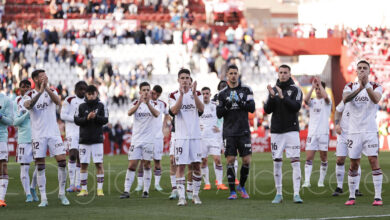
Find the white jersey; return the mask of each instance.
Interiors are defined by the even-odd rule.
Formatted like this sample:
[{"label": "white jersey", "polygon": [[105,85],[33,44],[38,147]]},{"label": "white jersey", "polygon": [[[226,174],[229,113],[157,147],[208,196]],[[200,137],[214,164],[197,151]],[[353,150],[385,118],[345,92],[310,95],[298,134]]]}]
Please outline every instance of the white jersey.
[{"label": "white jersey", "polygon": [[[60,131],[57,123],[56,112],[56,105],[51,99],[48,93],[45,90],[41,95],[36,103],[31,110],[29,110],[30,114],[31,124],[32,139],[38,139],[42,137],[53,137],[60,136]],[[36,96],[38,93],[35,89],[28,91],[24,97],[25,101],[30,100]],[[57,91],[53,89],[50,90],[57,96]]]},{"label": "white jersey", "polygon": [[[354,99],[350,101],[349,108],[350,115],[349,117],[348,130],[349,134],[360,133],[365,133],[378,132],[378,127],[376,121],[376,115],[378,108],[378,104],[375,104],[369,97],[366,89],[362,89]],[[350,83],[345,86],[343,93],[348,92],[353,92],[360,88],[360,84],[357,82],[353,83]],[[374,92],[380,93],[382,96],[382,87],[378,84],[373,82],[369,82],[373,88]]]},{"label": "white jersey", "polygon": [[219,128],[220,130],[219,132],[215,133],[213,129],[215,126],[218,127],[218,119],[216,113],[216,106],[215,104],[210,102],[211,103],[205,104],[204,105],[204,111],[202,115],[200,116],[201,136],[202,139],[211,139],[220,140],[222,137],[221,128]]},{"label": "white jersey", "polygon": [[75,115],[78,111],[79,105],[85,102],[83,98],[80,98],[76,96],[68,96],[64,101],[61,110],[61,119],[65,121],[66,137],[79,137],[79,126],[77,126],[74,122],[74,117]]},{"label": "white jersey", "polygon": [[319,135],[329,134],[329,119],[331,112],[332,105],[331,100],[327,105],[324,98],[320,99],[314,98],[316,99],[311,99],[309,104],[310,110],[309,127],[308,136]]},{"label": "white jersey", "polygon": [[[143,102],[139,105],[139,107],[138,108],[133,115],[134,115],[132,139],[131,138],[131,143],[155,143],[155,130],[154,128],[155,118],[150,111],[147,105]],[[150,103],[155,109],[158,103],[154,101],[150,101]],[[140,101],[138,100],[137,100],[133,102],[132,103],[130,107],[131,108],[136,105]]]},{"label": "white jersey", "polygon": [[342,134],[348,134],[348,130],[349,116],[350,114],[348,108],[349,104],[344,104],[344,102],[342,101],[337,105],[336,110],[337,112],[341,112],[342,113],[342,117],[339,123],[340,123],[341,131],[342,129]]},{"label": "white jersey", "polygon": [[161,100],[156,100],[157,104],[155,107],[160,113],[158,117],[156,118],[155,119],[154,126],[155,130],[154,134],[156,139],[161,139],[164,137],[162,129],[163,129],[163,116],[168,115],[168,107],[166,103]]},{"label": "white jersey", "polygon": [[[181,139],[200,139],[201,137],[198,108],[197,110],[195,102],[191,89],[183,95],[183,99],[181,108],[178,113],[175,117],[175,134],[176,140]],[[171,107],[175,105],[180,95],[179,91],[175,91],[169,95],[169,104]],[[202,103],[203,102],[203,98],[200,92],[196,90],[196,94]]]}]

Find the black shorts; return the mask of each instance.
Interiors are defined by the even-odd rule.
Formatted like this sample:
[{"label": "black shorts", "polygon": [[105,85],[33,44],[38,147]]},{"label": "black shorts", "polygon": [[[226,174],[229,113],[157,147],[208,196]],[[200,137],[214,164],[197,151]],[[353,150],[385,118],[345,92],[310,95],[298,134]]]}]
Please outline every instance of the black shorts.
[{"label": "black shorts", "polygon": [[230,156],[237,156],[237,150],[238,152],[240,157],[243,157],[252,154],[251,137],[249,134],[248,135],[238,136],[228,136],[224,138],[225,153],[225,157]]}]

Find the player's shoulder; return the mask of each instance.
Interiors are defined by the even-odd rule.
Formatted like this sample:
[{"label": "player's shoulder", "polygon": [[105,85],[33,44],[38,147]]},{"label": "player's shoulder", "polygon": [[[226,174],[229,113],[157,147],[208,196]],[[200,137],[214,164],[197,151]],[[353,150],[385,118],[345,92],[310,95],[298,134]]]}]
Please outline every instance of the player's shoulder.
[{"label": "player's shoulder", "polygon": [[160,99],[159,99],[156,101],[160,104],[164,105],[165,108],[167,105],[167,103]]},{"label": "player's shoulder", "polygon": [[228,92],[228,86],[225,87],[218,92],[218,98],[222,93],[222,95]]},{"label": "player's shoulder", "polygon": [[139,101],[140,100],[136,99],[132,101],[133,106],[134,105],[137,105]]},{"label": "player's shoulder", "polygon": [[176,100],[176,95],[178,95],[179,91],[177,90],[173,92],[172,91],[169,95],[169,98]]},{"label": "player's shoulder", "polygon": [[20,95],[18,96],[17,96],[15,100],[17,104],[19,104],[23,97]]},{"label": "player's shoulder", "polygon": [[32,98],[33,95],[35,95],[35,90],[31,89],[33,90],[30,90],[24,95],[27,96],[31,98]]},{"label": "player's shoulder", "polygon": [[202,94],[201,92],[197,90],[196,93],[197,96],[203,95]]},{"label": "player's shoulder", "polygon": [[69,103],[70,105],[72,101],[73,100],[77,97],[73,95],[72,95],[70,96],[69,96],[65,98],[65,102]]},{"label": "player's shoulder", "polygon": [[373,89],[374,90],[379,87],[381,87],[381,85],[376,82],[368,82],[372,85]]},{"label": "player's shoulder", "polygon": [[289,86],[291,90],[292,89],[297,91],[301,91],[301,89],[298,85],[294,83],[295,84],[292,84]]}]

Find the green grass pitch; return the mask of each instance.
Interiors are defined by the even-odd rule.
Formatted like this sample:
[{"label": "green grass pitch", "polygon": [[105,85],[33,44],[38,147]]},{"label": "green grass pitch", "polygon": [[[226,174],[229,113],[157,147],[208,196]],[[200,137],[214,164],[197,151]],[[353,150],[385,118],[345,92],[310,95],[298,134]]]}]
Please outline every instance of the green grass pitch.
[{"label": "green grass pitch", "polygon": [[[380,153],[380,163],[384,172],[383,193],[384,207],[373,207],[371,204],[373,200],[373,189],[371,171],[366,157],[362,157],[362,179],[360,188],[365,196],[357,198],[356,206],[349,207],[343,206],[348,197],[348,193],[338,197],[332,197],[331,195],[336,186],[335,171],[335,159],[334,152],[329,152],[329,166],[324,188],[318,188],[317,183],[319,175],[319,155],[316,155],[310,189],[301,190],[301,196],[304,201],[304,204],[293,204],[292,199],[292,170],[289,160],[285,160],[283,167],[283,177],[284,199],[283,204],[270,204],[275,194],[271,153],[257,153],[253,155],[249,179],[246,186],[251,199],[245,200],[240,198],[234,201],[227,201],[228,191],[217,191],[215,186],[209,191],[201,191],[200,196],[203,204],[197,207],[191,203],[185,207],[177,207],[177,200],[173,201],[167,199],[171,190],[169,175],[169,160],[166,155],[163,159],[163,175],[160,183],[165,192],[158,192],[154,190],[154,177],[152,180],[150,198],[145,199],[141,198],[141,193],[132,192],[130,199],[120,200],[119,196],[122,191],[128,161],[126,156],[105,156],[104,160],[105,174],[104,192],[105,196],[101,198],[95,196],[96,192],[95,188],[96,182],[94,165],[90,166],[90,173],[88,182],[89,196],[82,198],[76,197],[75,193],[66,193],[72,205],[65,207],[61,206],[57,197],[58,190],[57,167],[53,159],[48,159],[48,164],[46,169],[49,206],[45,208],[37,208],[38,202],[25,204],[25,198],[19,177],[20,167],[11,156],[9,167],[9,175],[10,179],[6,199],[8,207],[0,209],[0,219],[38,219],[42,220],[48,219],[159,219],[290,219],[335,217],[350,216],[385,215],[390,214],[389,199],[390,153]],[[212,184],[215,178],[210,157],[209,167]],[[302,180],[304,177],[304,152],[301,156]],[[345,176],[344,190],[348,191],[347,176]],[[137,185],[134,181],[132,191]],[[226,184],[226,176],[223,180]]]}]

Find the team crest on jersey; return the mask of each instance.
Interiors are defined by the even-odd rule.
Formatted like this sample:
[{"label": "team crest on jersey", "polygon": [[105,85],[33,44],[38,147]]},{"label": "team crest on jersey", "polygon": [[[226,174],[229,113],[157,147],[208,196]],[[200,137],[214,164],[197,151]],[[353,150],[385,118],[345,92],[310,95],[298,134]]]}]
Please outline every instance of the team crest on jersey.
[{"label": "team crest on jersey", "polygon": [[49,97],[48,96],[48,94],[45,94],[45,98]]},{"label": "team crest on jersey", "polygon": [[242,99],[244,95],[243,93],[239,93],[240,98]]},{"label": "team crest on jersey", "polygon": [[191,99],[194,99],[194,96],[192,95],[190,95]]},{"label": "team crest on jersey", "polygon": [[293,91],[289,90],[287,92],[288,96],[291,96],[292,92]]}]

